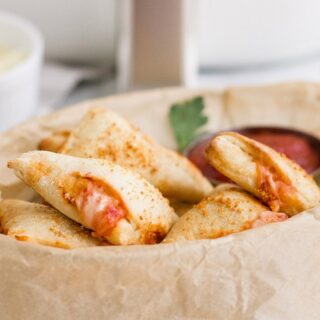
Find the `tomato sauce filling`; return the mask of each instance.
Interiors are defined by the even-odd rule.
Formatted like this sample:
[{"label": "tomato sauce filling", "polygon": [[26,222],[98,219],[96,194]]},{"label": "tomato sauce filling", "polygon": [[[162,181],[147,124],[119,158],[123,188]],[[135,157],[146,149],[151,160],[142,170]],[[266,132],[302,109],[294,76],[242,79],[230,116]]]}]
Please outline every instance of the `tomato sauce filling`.
[{"label": "tomato sauce filling", "polygon": [[127,211],[121,200],[113,189],[106,185],[88,178],[76,177],[73,184],[73,188],[66,194],[65,198],[75,205],[80,213],[85,225],[94,231],[94,235],[100,237],[107,237],[117,225],[119,221],[127,216]]},{"label": "tomato sauce filling", "polygon": [[262,200],[268,204],[273,212],[279,211],[282,205],[284,200],[287,202],[293,201],[292,195],[295,190],[293,186],[291,186],[278,178],[276,174],[272,173],[270,169],[263,165],[257,162],[257,179],[258,187],[262,195]]}]

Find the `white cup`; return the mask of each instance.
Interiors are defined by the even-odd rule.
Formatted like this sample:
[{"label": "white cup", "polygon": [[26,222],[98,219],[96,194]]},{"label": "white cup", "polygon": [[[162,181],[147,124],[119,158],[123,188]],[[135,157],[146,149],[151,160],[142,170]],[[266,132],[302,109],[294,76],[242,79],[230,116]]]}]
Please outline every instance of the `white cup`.
[{"label": "white cup", "polygon": [[39,31],[29,22],[13,14],[0,12],[0,45],[7,46],[26,53],[26,57],[9,70],[0,75],[0,132],[23,121],[34,114],[37,105],[39,86],[39,75],[43,58],[43,50],[44,46],[42,37]]}]

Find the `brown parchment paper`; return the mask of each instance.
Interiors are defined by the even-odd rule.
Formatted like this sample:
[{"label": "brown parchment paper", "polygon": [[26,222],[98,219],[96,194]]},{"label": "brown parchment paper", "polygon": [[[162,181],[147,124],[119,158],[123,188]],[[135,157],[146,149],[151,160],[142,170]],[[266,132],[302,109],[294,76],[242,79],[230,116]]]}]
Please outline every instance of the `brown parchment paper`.
[{"label": "brown parchment paper", "polygon": [[[282,319],[320,319],[320,211],[319,207],[291,218],[285,222],[275,224],[214,240],[191,241],[185,243],[147,246],[109,247],[69,250],[58,249],[19,242],[0,234],[0,319]],[[316,133],[320,132],[320,84],[294,83],[255,88],[233,88],[223,92],[175,88],[134,93],[86,102],[28,122],[0,135],[0,189],[4,198],[11,197],[30,200],[36,195],[18,180],[6,166],[6,161],[17,156],[21,153],[36,148],[40,140],[54,130],[73,128],[88,108],[99,105],[114,109],[166,146],[175,147],[167,118],[168,109],[173,102],[200,94],[205,97],[206,113],[211,117],[206,129],[216,130],[250,124],[285,125]]]}]

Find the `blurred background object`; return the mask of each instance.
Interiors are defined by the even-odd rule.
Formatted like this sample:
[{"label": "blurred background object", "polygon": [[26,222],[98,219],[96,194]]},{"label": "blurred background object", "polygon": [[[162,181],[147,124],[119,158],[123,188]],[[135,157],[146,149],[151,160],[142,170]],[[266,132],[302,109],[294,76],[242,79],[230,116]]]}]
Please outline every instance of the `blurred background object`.
[{"label": "blurred background object", "polygon": [[305,80],[318,81],[320,77],[320,22],[319,18],[320,2],[316,0],[301,1],[297,0],[265,1],[243,0],[234,1],[230,0],[199,0],[197,5],[198,11],[196,45],[198,49],[198,74],[196,82],[199,86],[208,83],[222,87],[237,84],[254,84],[296,80]]},{"label": "blurred background object", "polygon": [[320,4],[317,0],[284,0],[280,1],[228,0],[84,0],[58,0],[54,1],[32,0],[27,1],[13,0],[0,0],[0,9],[17,14],[29,20],[39,28],[45,39],[45,63],[42,74],[39,107],[37,113],[42,113],[61,106],[82,100],[135,89],[177,85],[222,88],[232,85],[260,84],[292,80],[320,81],[320,22],[319,18]]},{"label": "blurred background object", "polygon": [[[39,108],[38,113],[45,113],[53,107],[61,106],[66,103],[77,101],[83,98],[105,95],[116,91],[114,84],[109,84],[108,80],[113,77],[116,61],[116,50],[117,16],[117,5],[115,0],[62,0],[50,1],[32,0],[28,1],[12,0],[0,0],[0,9],[15,13],[33,22],[41,31],[45,40],[45,64],[42,74]],[[70,97],[71,92],[81,83],[83,88],[74,97]]]},{"label": "blurred background object", "polygon": [[43,40],[38,30],[26,20],[22,19],[15,15],[4,13],[0,11],[0,131],[17,124],[33,114],[36,110],[38,101],[39,75],[43,52]]},{"label": "blurred background object", "polygon": [[16,13],[32,21],[42,31],[46,44],[46,58],[64,62],[94,64],[99,64],[112,67],[115,61],[116,5],[116,0],[57,0],[53,1],[33,0],[26,1],[16,0],[0,0],[0,9]]},{"label": "blurred background object", "polygon": [[198,30],[197,45],[199,49],[199,68],[217,70],[242,68],[280,63],[301,58],[306,58],[320,53],[320,24],[319,20],[320,2],[316,0],[285,0],[277,1],[273,0],[265,1],[243,0],[234,1],[230,0],[198,0]]},{"label": "blurred background object", "polygon": [[[132,29],[131,76],[129,83],[135,87],[171,84],[193,86],[214,86],[219,88],[231,85],[275,82],[293,80],[319,80],[320,54],[320,22],[319,18],[320,2],[313,0],[302,1],[297,0],[267,1],[241,0],[237,1],[229,0],[167,0],[161,1],[135,0],[132,11],[133,25]],[[171,75],[166,82],[163,75]]]}]

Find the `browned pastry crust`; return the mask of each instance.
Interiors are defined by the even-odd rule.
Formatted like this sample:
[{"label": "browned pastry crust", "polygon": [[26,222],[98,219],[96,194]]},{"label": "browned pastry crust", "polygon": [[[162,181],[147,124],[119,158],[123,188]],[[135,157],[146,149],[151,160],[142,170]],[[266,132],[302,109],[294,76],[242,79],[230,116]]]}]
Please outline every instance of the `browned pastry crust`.
[{"label": "browned pastry crust", "polygon": [[168,243],[189,240],[208,239],[212,239],[224,236],[251,228],[253,223],[256,221],[261,213],[269,210],[256,199],[248,193],[236,186],[230,186],[217,188],[208,196],[181,217],[174,225],[162,243]]},{"label": "browned pastry crust", "polygon": [[41,140],[39,144],[38,149],[43,151],[60,152],[62,149],[68,138],[70,134],[70,131],[56,131],[47,137]]}]

